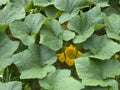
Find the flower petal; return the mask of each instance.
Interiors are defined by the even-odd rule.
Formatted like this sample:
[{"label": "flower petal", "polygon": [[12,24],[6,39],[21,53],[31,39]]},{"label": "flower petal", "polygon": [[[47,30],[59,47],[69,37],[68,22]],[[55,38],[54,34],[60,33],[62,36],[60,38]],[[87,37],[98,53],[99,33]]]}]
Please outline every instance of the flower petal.
[{"label": "flower petal", "polygon": [[62,54],[57,54],[58,58],[59,61],[63,63],[64,61],[65,63],[65,57],[64,53],[60,53]]}]

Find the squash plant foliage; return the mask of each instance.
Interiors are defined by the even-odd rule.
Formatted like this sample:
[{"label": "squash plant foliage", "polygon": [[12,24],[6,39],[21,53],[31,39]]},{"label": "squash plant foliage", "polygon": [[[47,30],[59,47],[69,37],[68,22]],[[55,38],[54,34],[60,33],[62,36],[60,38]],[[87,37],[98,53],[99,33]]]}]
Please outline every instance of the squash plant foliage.
[{"label": "squash plant foliage", "polygon": [[120,90],[120,0],[0,0],[0,90]]}]

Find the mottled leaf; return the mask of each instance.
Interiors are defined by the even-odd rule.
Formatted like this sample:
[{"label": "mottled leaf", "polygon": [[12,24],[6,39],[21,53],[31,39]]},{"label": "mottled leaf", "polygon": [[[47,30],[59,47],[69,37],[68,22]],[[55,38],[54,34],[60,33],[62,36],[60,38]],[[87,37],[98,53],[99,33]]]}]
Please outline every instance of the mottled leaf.
[{"label": "mottled leaf", "polygon": [[82,90],[84,87],[85,86],[81,83],[70,76],[70,71],[68,70],[57,70],[47,76],[45,79],[39,81],[40,85],[46,89],[44,90],[48,89],[46,90]]},{"label": "mottled leaf", "polygon": [[12,82],[4,83],[0,83],[0,90],[22,90],[22,83],[20,82],[14,81]]},{"label": "mottled leaf", "polygon": [[55,52],[51,50],[46,47],[34,44],[32,45],[30,45],[28,49],[24,51],[14,55],[14,62],[17,66],[21,73],[21,79],[37,78],[41,78],[40,79],[44,78],[47,74],[48,73],[52,71],[53,69],[54,71],[54,67],[50,64],[53,64],[56,60],[57,58]]},{"label": "mottled leaf", "polygon": [[109,39],[108,39],[106,35],[100,36],[94,35],[86,41],[83,45],[83,46],[85,49],[89,49],[92,53],[93,55],[89,57],[100,59],[103,60],[108,59],[112,58],[110,57],[112,56],[116,53],[120,51],[120,45]]},{"label": "mottled leaf", "polygon": [[12,62],[13,64],[13,57],[12,59],[13,54],[16,50],[18,48],[18,44],[20,44],[16,41],[12,41],[4,34],[6,33],[0,33],[0,68],[4,68],[11,64]]},{"label": "mottled leaf", "polygon": [[63,42],[63,36],[62,38],[63,29],[59,22],[58,21],[53,19],[54,20],[52,20],[47,24],[49,25],[45,25],[41,28],[40,37],[40,43],[51,49],[55,51],[60,50],[58,49],[62,48]]}]

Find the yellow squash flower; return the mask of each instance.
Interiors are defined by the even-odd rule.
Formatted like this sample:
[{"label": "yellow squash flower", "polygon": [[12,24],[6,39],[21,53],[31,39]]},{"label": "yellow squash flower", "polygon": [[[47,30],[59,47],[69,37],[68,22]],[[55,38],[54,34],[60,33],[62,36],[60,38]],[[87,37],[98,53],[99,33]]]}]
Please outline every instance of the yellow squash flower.
[{"label": "yellow squash flower", "polygon": [[68,58],[73,59],[75,58],[76,51],[76,48],[72,45],[70,45],[70,46],[65,48],[65,53],[66,57],[70,57]]},{"label": "yellow squash flower", "polygon": [[69,66],[73,66],[74,65],[74,61],[76,57],[77,58],[81,56],[82,54],[82,52],[76,50],[76,49],[73,45],[69,45],[71,46],[65,48],[65,51],[59,54],[57,54],[58,58],[59,61],[63,63],[64,62]]},{"label": "yellow squash flower", "polygon": [[63,63],[64,61],[65,63],[65,58],[64,53],[60,53],[62,54],[57,54],[58,58],[59,61]]},{"label": "yellow squash flower", "polygon": [[73,66],[74,64],[74,59],[70,59],[68,56],[65,60],[66,64],[69,66]]}]

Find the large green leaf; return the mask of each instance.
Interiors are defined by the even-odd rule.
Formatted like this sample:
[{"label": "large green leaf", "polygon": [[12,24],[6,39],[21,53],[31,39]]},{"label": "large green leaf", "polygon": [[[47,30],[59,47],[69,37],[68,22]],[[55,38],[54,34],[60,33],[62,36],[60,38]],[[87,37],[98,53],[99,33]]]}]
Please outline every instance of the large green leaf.
[{"label": "large green leaf", "polygon": [[93,34],[94,30],[94,26],[97,24],[101,23],[102,21],[100,17],[101,11],[100,12],[100,7],[96,7],[98,6],[95,7],[89,11],[85,13],[81,12],[81,14],[79,17],[78,15],[72,18],[68,23],[68,28],[76,32],[78,35],[76,35],[75,39],[72,41],[75,43],[79,43],[83,42]]},{"label": "large green leaf", "polygon": [[58,49],[62,48],[63,42],[63,36],[62,38],[63,34],[62,36],[63,32],[63,29],[59,22],[58,21],[53,19],[54,20],[49,21],[46,26],[45,24],[41,29],[40,36],[40,43],[51,49],[55,51],[60,50]]},{"label": "large green leaf", "polygon": [[14,21],[15,20],[21,19],[25,17],[25,13],[24,8],[17,8],[13,5],[12,4],[8,4],[1,10],[0,11],[0,23],[1,25],[8,24]]},{"label": "large green leaf", "polygon": [[80,90],[84,88],[83,84],[82,84],[78,81],[74,79],[70,76],[70,71],[68,70],[58,70],[54,71],[54,72],[49,74],[46,78],[39,81],[40,85],[44,88],[46,89],[44,90]]},{"label": "large green leaf", "polygon": [[42,14],[36,13],[34,14],[30,14],[25,18],[25,22],[29,27],[31,31],[31,35],[38,33],[42,25],[45,18]]},{"label": "large green leaf", "polygon": [[32,35],[31,37],[31,32],[32,32],[28,25],[24,22],[22,21],[16,21],[10,24],[10,29],[13,36],[21,40],[23,44],[28,45],[29,45],[35,42],[35,39]]},{"label": "large green leaf", "polygon": [[110,1],[108,0],[88,0],[89,2],[101,7],[105,7],[109,6],[108,2]]},{"label": "large green leaf", "polygon": [[4,34],[6,33],[0,33],[0,68],[4,68],[12,63],[13,63],[13,59],[12,58],[13,54],[16,50],[18,48],[18,44],[20,44],[16,41],[12,41]]},{"label": "large green leaf", "polygon": [[87,1],[88,0],[55,0],[54,4],[57,9],[67,12],[70,12],[74,9],[80,6],[84,6],[88,4]]},{"label": "large green leaf", "polygon": [[100,65],[101,65],[101,68],[103,75],[102,75],[104,79],[109,78],[116,78],[114,77],[120,75],[120,62],[116,60],[112,59],[113,60],[108,61],[110,60],[102,61]]},{"label": "large green leaf", "polygon": [[31,0],[10,0],[11,3],[17,7],[19,7],[24,8],[28,6]]},{"label": "large green leaf", "polygon": [[37,6],[45,7],[51,5],[52,5],[55,0],[32,0],[34,1],[34,5]]},{"label": "large green leaf", "polygon": [[10,24],[10,29],[14,37],[15,37],[21,40],[25,45],[29,45],[35,42],[35,38],[40,29],[41,25],[42,26],[44,18],[44,16],[38,13],[34,14],[30,14],[26,17],[24,22],[22,21],[16,21]]},{"label": "large green leaf", "polygon": [[20,82],[14,81],[12,82],[4,83],[0,83],[0,90],[22,90],[22,83]]},{"label": "large green leaf", "polygon": [[48,73],[52,71],[53,69],[54,71],[54,67],[50,64],[54,64],[52,63],[56,62],[57,57],[56,56],[55,52],[51,50],[46,47],[34,44],[30,46],[29,47],[28,49],[24,51],[14,55],[14,62],[17,66],[21,73],[21,79],[37,78],[41,78],[40,79],[44,78],[47,74]]},{"label": "large green leaf", "polygon": [[78,7],[82,7],[88,5],[87,0],[55,0],[54,4],[57,9],[64,11],[65,12],[61,15],[59,19],[60,23],[63,23],[69,20],[73,17],[77,15],[79,12]]},{"label": "large green leaf", "polygon": [[104,17],[106,28],[105,27],[108,37],[111,38],[112,38],[120,41],[120,13],[118,12],[113,8],[108,8],[104,11],[106,15],[104,15]]},{"label": "large green leaf", "polygon": [[100,59],[103,60],[108,59],[112,58],[110,57],[112,56],[116,53],[120,51],[120,45],[107,38],[107,36],[106,35],[100,36],[94,35],[86,41],[83,45],[83,46],[85,49],[89,49],[92,53],[93,55],[89,57]]},{"label": "large green leaf", "polygon": [[107,86],[103,80],[102,79],[102,72],[100,71],[100,67],[99,66],[95,61],[91,60],[90,61],[88,57],[81,58],[83,57],[80,58],[75,60],[75,65],[77,73],[79,78],[82,79],[82,83],[84,83],[86,85],[96,86],[99,85],[103,86]]},{"label": "large green leaf", "polygon": [[114,82],[112,80],[108,83],[107,78],[115,78],[115,76],[120,75],[120,62],[116,60],[107,60],[103,61],[97,60],[92,60],[87,57],[82,57],[77,59],[76,58],[75,64],[76,70],[79,78],[82,79],[82,83],[86,85],[95,86],[99,85],[102,86],[113,86],[110,82]]}]

